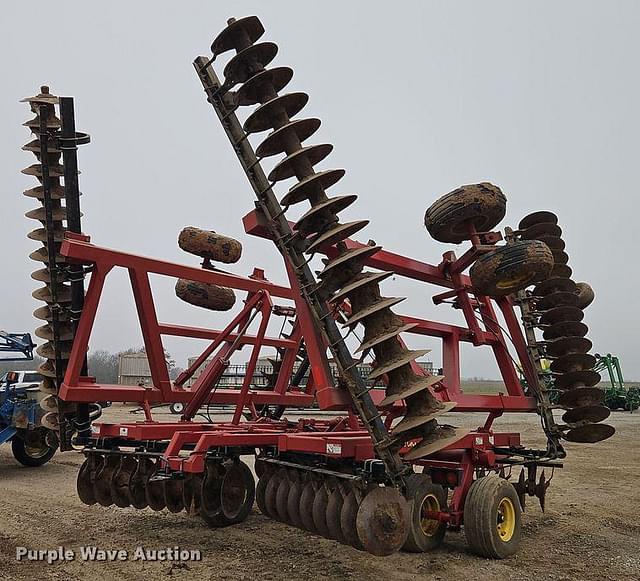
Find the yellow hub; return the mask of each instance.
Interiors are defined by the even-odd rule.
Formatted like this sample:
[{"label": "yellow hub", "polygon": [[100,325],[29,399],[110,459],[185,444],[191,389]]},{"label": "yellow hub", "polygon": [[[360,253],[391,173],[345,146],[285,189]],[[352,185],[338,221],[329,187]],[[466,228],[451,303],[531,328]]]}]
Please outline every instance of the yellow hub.
[{"label": "yellow hub", "polygon": [[500,289],[507,289],[516,287],[519,288],[523,284],[529,281],[532,276],[533,275],[525,273],[518,275],[514,275],[510,277],[502,279],[496,283],[496,287]]},{"label": "yellow hub", "polygon": [[440,511],[440,504],[436,496],[432,494],[427,494],[423,500],[420,510],[421,517],[420,520],[420,525],[425,536],[434,536],[437,532],[440,525],[440,521],[426,517],[429,512],[436,512]]},{"label": "yellow hub", "polygon": [[497,529],[500,539],[504,542],[509,542],[513,536],[516,525],[516,511],[513,503],[511,499],[505,497],[499,502],[497,513]]}]

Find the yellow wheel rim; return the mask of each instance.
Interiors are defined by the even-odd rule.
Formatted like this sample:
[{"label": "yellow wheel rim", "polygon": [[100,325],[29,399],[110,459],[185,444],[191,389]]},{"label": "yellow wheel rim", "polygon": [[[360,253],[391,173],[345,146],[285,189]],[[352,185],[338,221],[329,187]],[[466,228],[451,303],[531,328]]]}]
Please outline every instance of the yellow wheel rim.
[{"label": "yellow wheel rim", "polygon": [[513,536],[516,525],[516,512],[515,507],[511,499],[505,497],[499,502],[497,513],[497,529],[500,539],[504,542],[509,542]]},{"label": "yellow wheel rim", "polygon": [[514,275],[508,278],[504,278],[496,283],[496,287],[500,289],[508,289],[518,287],[527,282],[532,278],[532,274],[525,273],[518,275]]},{"label": "yellow wheel rim", "polygon": [[436,496],[432,494],[427,494],[423,500],[420,510],[420,525],[425,536],[432,536],[436,534],[441,522],[435,519],[428,518],[427,513],[440,511],[440,504]]}]

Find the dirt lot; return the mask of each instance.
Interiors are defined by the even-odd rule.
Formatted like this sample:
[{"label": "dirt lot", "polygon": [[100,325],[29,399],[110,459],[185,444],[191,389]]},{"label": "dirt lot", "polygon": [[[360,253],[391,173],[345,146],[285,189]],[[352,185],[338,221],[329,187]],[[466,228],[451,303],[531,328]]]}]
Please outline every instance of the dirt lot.
[{"label": "dirt lot", "polygon": [[[467,553],[463,533],[449,532],[444,545],[436,552],[420,555],[400,553],[382,559],[264,518],[256,511],[243,524],[225,529],[209,530],[198,520],[188,516],[83,505],[75,496],[75,476],[83,458],[74,452],[57,455],[52,462],[40,469],[27,469],[16,465],[7,446],[0,448],[0,579],[38,580],[153,579],[300,579],[446,579],[483,580],[488,579],[535,580],[552,579],[637,580],[640,576],[640,495],[637,490],[640,477],[640,414],[614,413],[612,420],[619,432],[612,439],[594,446],[571,444],[564,469],[556,472],[548,497],[546,513],[542,513],[533,498],[524,517],[524,538],[519,554],[505,561],[483,560]],[[84,545],[95,545],[103,549],[126,549],[132,555],[136,548],[161,549],[178,545],[184,549],[201,549],[203,561],[183,563],[127,561],[102,563],[75,561],[50,565],[40,562],[15,562],[16,546],[43,550],[63,546],[77,551]],[[524,433],[526,444],[542,444],[535,417],[513,416],[499,426]],[[112,416],[131,417],[121,408],[109,412]],[[478,424],[480,418],[464,415],[470,425]],[[461,425],[460,416],[452,416],[451,422]]]}]

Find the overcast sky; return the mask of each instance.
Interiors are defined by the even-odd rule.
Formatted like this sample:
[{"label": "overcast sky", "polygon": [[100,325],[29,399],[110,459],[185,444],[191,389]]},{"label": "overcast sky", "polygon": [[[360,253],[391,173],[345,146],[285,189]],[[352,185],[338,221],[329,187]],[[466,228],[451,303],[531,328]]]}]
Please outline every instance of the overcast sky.
[{"label": "overcast sky", "polygon": [[[628,379],[640,379],[638,289],[637,183],[640,87],[638,76],[640,5],[636,2],[341,2],[326,0],[315,2],[104,2],[4,2],[0,30],[3,81],[0,95],[2,195],[2,282],[0,286],[0,330],[32,332],[37,324],[31,313],[39,304],[29,295],[38,285],[28,276],[37,266],[27,255],[38,246],[25,235],[38,224],[22,216],[36,205],[20,193],[36,181],[19,172],[35,158],[19,148],[31,138],[21,123],[31,117],[27,106],[17,102],[47,83],[55,94],[76,96],[77,127],[92,134],[92,143],[79,150],[84,228],[96,244],[195,265],[198,260],[177,249],[176,236],[184,225],[194,225],[233,235],[244,243],[244,258],[232,269],[243,275],[260,265],[273,281],[284,282],[283,266],[273,244],[244,235],[240,218],[253,207],[254,196],[191,66],[194,56],[209,53],[209,45],[231,16],[259,15],[267,31],[263,39],[276,42],[281,48],[274,64],[291,66],[296,73],[287,90],[306,90],[311,98],[302,115],[322,118],[323,126],[309,143],[332,142],[336,150],[319,168],[344,167],[348,174],[330,193],[358,193],[359,201],[341,215],[346,219],[366,218],[372,221],[362,237],[375,239],[387,249],[435,263],[449,247],[431,240],[422,225],[424,211],[437,197],[462,184],[491,180],[509,197],[505,225],[514,225],[531,210],[552,210],[559,215],[576,280],[590,281],[598,297],[585,316],[596,351],[619,354]],[[90,348],[117,350],[142,343],[126,274],[114,272],[109,278]],[[385,295],[410,296],[399,311],[459,323],[459,313],[430,302],[436,288],[395,279],[383,283]],[[221,326],[230,316],[213,314],[180,303],[173,295],[173,281],[153,280],[161,320]],[[463,376],[498,377],[490,350],[466,348],[463,353]],[[182,366],[201,344],[172,339],[165,344]],[[437,367],[441,364],[438,342],[412,340],[410,345],[430,347]]]}]

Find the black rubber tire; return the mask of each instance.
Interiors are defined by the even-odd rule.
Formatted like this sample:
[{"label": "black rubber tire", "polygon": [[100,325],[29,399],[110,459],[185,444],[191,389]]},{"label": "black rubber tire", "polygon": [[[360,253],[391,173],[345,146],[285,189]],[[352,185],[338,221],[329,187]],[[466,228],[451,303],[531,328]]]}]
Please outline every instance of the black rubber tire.
[{"label": "black rubber tire", "polygon": [[447,490],[437,484],[432,483],[428,475],[420,474],[414,474],[407,478],[407,486],[406,497],[410,504],[411,510],[408,537],[402,549],[409,552],[427,552],[435,549],[442,544],[447,528],[446,523],[430,521],[428,523],[434,523],[431,530],[425,531],[422,520],[422,509],[443,510],[447,508]]},{"label": "black rubber tire", "polygon": [[458,244],[468,239],[468,223],[471,222],[479,232],[489,231],[501,222],[506,212],[506,198],[498,186],[485,182],[484,183],[465,185],[441,197],[426,210],[424,223],[431,237],[440,242]]},{"label": "black rubber tire", "polygon": [[49,461],[54,455],[57,449],[56,447],[51,447],[44,442],[44,435],[42,436],[43,444],[42,450],[36,455],[29,451],[25,438],[20,433],[13,436],[11,443],[11,447],[14,458],[22,465],[28,467],[40,467]]},{"label": "black rubber tire", "polygon": [[[474,554],[488,558],[501,559],[511,556],[517,552],[521,541],[521,507],[517,492],[511,483],[493,473],[475,481],[470,488],[465,501],[463,520],[465,534],[469,548]],[[500,507],[504,501],[512,508],[513,529],[507,540],[501,537],[499,530]]]},{"label": "black rubber tire", "polygon": [[554,265],[553,255],[548,247],[544,243],[537,240],[517,241],[507,245],[499,247],[481,256],[473,265],[470,270],[471,279],[475,291],[483,295],[497,297],[509,295],[525,288],[530,285],[548,278]]},{"label": "black rubber tire", "polygon": [[577,288],[576,291],[578,296],[579,302],[577,306],[581,309],[585,309],[587,307],[592,303],[595,298],[595,294],[592,288],[588,283],[584,282],[579,282],[575,284]]}]

